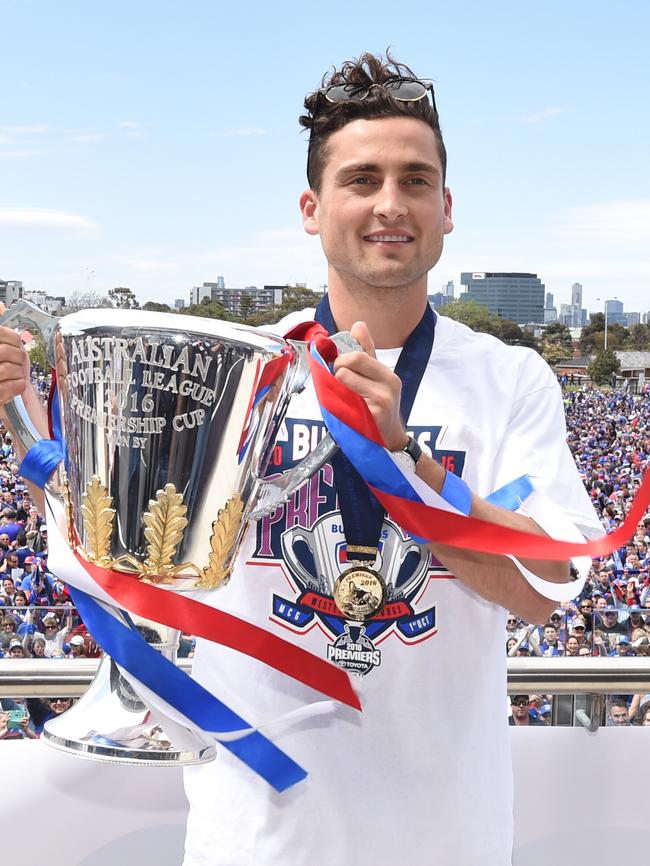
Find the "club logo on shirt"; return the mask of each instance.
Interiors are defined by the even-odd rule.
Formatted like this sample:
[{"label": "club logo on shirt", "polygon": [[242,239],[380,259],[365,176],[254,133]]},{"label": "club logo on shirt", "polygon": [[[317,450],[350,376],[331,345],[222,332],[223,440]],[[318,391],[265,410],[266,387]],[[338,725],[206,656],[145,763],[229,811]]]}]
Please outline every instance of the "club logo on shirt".
[{"label": "club logo on shirt", "polygon": [[[352,672],[363,676],[381,664],[381,651],[376,644],[395,633],[403,643],[417,643],[436,634],[436,608],[420,604],[431,566],[431,554],[403,532],[397,524],[385,517],[378,545],[378,555],[372,566],[386,580],[387,602],[374,617],[362,624],[348,621],[335,604],[333,591],[337,578],[350,567],[346,553],[347,545],[340,513],[337,508],[332,468],[327,464],[297,491],[293,499],[259,521],[253,562],[282,561],[289,591],[272,593],[270,618],[297,634],[304,633],[317,625],[334,641],[327,646],[327,658]],[[290,420],[286,421],[276,446],[269,472],[281,471],[297,462],[316,446],[325,433],[323,422]],[[451,472],[462,473],[465,455],[462,451],[439,451],[434,447],[441,428],[409,427],[410,434]]]}]

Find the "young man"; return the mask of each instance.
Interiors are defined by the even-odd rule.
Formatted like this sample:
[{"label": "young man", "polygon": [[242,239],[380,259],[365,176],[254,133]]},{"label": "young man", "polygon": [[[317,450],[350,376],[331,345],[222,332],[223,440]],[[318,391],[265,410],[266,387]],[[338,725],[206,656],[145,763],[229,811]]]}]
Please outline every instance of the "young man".
[{"label": "young man", "polygon": [[[215,763],[187,770],[186,787],[190,803],[185,866],[383,864],[507,866],[512,848],[512,786],[507,723],[503,700],[505,673],[503,637],[507,609],[529,621],[545,622],[555,605],[535,593],[510,560],[432,544],[420,548],[373,504],[344,461],[336,457],[289,502],[250,530],[229,585],[214,598],[217,605],[243,616],[354,673],[364,712],[339,707],[267,728],[274,741],[310,772],[306,782],[280,796],[222,749]],[[275,328],[281,331],[315,317],[330,331],[350,329],[366,352],[341,355],[334,364],[337,378],[364,398],[390,450],[437,493],[454,472],[470,486],[472,516],[531,532],[543,532],[531,517],[505,511],[484,501],[486,496],[525,472],[587,536],[601,529],[567,450],[560,390],[551,371],[534,352],[508,346],[428,311],[427,275],[441,255],[444,236],[452,230],[452,197],[445,183],[446,157],[431,88],[404,67],[366,55],[344,65],[306,99],[302,125],[309,130],[308,188],[299,199],[305,231],[319,236],[328,262],[328,299],[317,309],[293,315]],[[266,724],[316,700],[314,693],[247,658],[198,641],[193,674],[255,725]],[[283,470],[322,435],[324,424],[312,389],[295,399],[278,444],[281,454],[271,471]],[[392,606],[349,619],[338,609],[340,582],[359,557],[380,577]],[[556,582],[567,580],[567,564],[527,563],[534,572]],[[467,697],[482,710],[468,713]]]},{"label": "young man", "polygon": [[[263,725],[266,734],[309,772],[308,780],[280,795],[223,749],[214,763],[186,771],[190,809],[185,866],[383,864],[507,866],[512,848],[512,786],[507,723],[503,699],[506,675],[503,639],[507,609],[529,621],[545,622],[555,605],[533,591],[510,559],[431,544],[420,547],[383,513],[344,460],[337,455],[286,504],[250,529],[229,583],[211,602],[355,673],[363,713],[324,701],[304,686],[234,651],[198,641],[193,674],[253,725]],[[282,331],[315,317],[330,331],[350,329],[365,351],[343,355],[335,361],[335,376],[365,399],[387,445],[403,466],[437,492],[452,487],[474,517],[541,535],[545,518],[539,506],[526,505],[531,515],[506,511],[486,502],[485,497],[527,472],[563,515],[589,535],[601,530],[566,447],[563,409],[557,379],[535,352],[511,347],[432,313],[427,302],[427,275],[441,256],[444,236],[452,230],[452,197],[445,183],[446,157],[430,83],[419,81],[407,67],[366,55],[346,64],[306,99],[302,125],[309,130],[308,188],[299,199],[305,231],[319,236],[328,261],[328,299],[317,309],[293,315],[275,328]],[[323,420],[312,388],[295,399],[278,440],[271,472],[292,464],[324,434]],[[0,362],[0,402],[20,392],[32,403],[33,393],[25,389],[24,352],[15,333],[4,332]],[[341,586],[351,585],[350,571],[361,570],[384,599],[361,612],[348,608]],[[525,562],[532,571],[556,583],[568,580],[567,563]],[[481,712],[468,712],[468,695]]]}]

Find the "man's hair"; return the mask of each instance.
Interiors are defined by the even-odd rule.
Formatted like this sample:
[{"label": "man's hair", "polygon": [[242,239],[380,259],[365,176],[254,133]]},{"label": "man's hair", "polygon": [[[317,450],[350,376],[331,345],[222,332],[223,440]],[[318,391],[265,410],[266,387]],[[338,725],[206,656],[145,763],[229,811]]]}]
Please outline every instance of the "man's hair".
[{"label": "man's hair", "polygon": [[298,118],[301,125],[310,131],[307,166],[307,175],[310,188],[319,191],[327,155],[327,142],[330,135],[357,118],[374,119],[405,116],[422,120],[434,131],[442,167],[443,185],[446,177],[446,151],[439,123],[438,113],[432,106],[428,94],[420,100],[408,102],[395,99],[381,87],[373,87],[365,99],[345,102],[331,103],[324,97],[322,90],[331,85],[347,83],[362,85],[381,84],[396,77],[418,78],[409,67],[395,60],[387,50],[385,58],[364,52],[358,59],[346,60],[339,69],[335,68],[323,77],[320,88],[306,97],[304,104],[307,113]]}]

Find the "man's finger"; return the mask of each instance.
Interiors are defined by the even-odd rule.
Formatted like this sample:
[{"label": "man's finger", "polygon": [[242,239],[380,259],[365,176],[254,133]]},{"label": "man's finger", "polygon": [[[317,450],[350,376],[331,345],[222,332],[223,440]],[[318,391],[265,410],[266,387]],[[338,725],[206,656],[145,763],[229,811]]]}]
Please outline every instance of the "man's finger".
[{"label": "man's finger", "polygon": [[354,323],[350,330],[351,335],[360,345],[366,354],[375,359],[375,345],[369,330],[365,322],[360,321]]}]

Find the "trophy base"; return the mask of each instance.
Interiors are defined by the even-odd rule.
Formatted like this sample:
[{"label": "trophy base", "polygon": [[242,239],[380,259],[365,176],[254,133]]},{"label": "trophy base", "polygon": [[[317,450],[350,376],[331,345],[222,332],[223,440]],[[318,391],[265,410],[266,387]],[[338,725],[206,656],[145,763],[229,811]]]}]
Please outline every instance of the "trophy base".
[{"label": "trophy base", "polygon": [[42,737],[48,745],[68,754],[93,760],[141,766],[186,766],[207,763],[216,757],[216,747],[213,741],[175,723],[161,724],[122,676],[114,662],[107,655],[102,660],[96,676],[88,690],[70,710],[45,724]]}]

